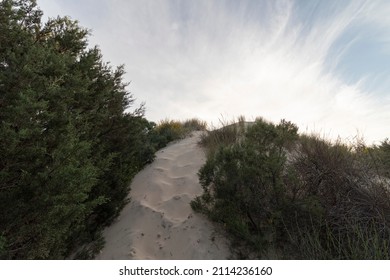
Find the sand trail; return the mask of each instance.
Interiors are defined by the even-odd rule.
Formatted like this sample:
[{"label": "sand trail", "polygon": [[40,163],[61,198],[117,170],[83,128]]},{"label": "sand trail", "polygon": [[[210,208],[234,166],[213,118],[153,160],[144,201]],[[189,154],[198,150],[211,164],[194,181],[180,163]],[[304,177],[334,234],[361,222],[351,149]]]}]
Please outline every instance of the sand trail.
[{"label": "sand trail", "polygon": [[194,212],[191,208],[189,203],[196,196],[202,194],[202,189],[198,181],[197,171],[205,163],[205,154],[197,144],[202,132],[194,132],[190,137],[171,144],[156,153],[156,159],[136,176],[133,180],[130,193],[131,201],[123,210],[117,220],[102,233],[107,243],[96,259],[228,259],[231,255],[228,243],[219,230],[205,217]]}]

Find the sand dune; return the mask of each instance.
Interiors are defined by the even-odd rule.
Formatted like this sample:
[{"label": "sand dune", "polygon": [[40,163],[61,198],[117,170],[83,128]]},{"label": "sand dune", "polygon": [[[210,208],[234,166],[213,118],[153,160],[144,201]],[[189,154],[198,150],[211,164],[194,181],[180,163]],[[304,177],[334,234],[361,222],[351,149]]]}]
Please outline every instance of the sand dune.
[{"label": "sand dune", "polygon": [[131,201],[122,211],[117,221],[105,230],[103,234],[106,241],[105,247],[97,257],[97,259],[228,259],[231,255],[228,242],[217,228],[203,216],[195,213],[191,208],[189,203],[196,196],[203,193],[198,181],[197,172],[205,161],[205,156],[201,148],[197,145],[201,132],[194,132],[190,137],[172,144],[157,152],[155,161],[139,173],[132,182],[130,195]]}]

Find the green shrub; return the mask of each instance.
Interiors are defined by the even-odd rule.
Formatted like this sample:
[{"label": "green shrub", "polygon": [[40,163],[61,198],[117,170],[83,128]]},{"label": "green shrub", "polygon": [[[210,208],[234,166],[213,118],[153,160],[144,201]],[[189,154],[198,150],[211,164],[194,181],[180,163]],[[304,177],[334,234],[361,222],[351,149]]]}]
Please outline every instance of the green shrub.
[{"label": "green shrub", "polygon": [[207,123],[196,118],[192,118],[187,120],[182,123],[183,125],[183,127],[186,132],[197,131],[205,131],[207,128]]},{"label": "green shrub", "polygon": [[[366,151],[357,147],[347,146],[338,142],[333,144],[315,137],[301,137],[300,146],[300,152],[291,167],[299,174],[300,186],[294,200],[305,202],[306,197],[315,197],[317,205],[321,210],[321,215],[316,215],[316,211],[310,210],[305,216],[307,222],[301,220],[295,231],[299,237],[304,231],[306,240],[316,240],[317,256],[309,252],[314,248],[307,248],[308,244],[301,244],[302,238],[292,238],[299,241],[296,245],[304,258],[325,258],[348,259],[365,259],[388,258],[390,250],[388,241],[390,236],[390,196],[387,187],[376,179],[377,175],[372,167],[376,165],[368,161],[375,159],[360,155]],[[308,220],[316,218],[316,223],[309,223]],[[307,203],[302,204],[307,207]],[[291,230],[295,227],[291,226]]]},{"label": "green shrub", "polygon": [[202,131],[206,129],[206,122],[200,120],[195,118],[182,122],[180,121],[170,120],[166,119],[159,122],[159,124],[153,126],[151,130],[150,135],[152,146],[154,146],[156,150],[160,149],[166,146],[170,142],[181,139],[187,136],[194,131]]},{"label": "green shrub", "polygon": [[390,140],[386,139],[378,146],[376,146],[370,149],[367,149],[367,151],[370,155],[370,156],[375,158],[375,167],[379,173],[383,176],[390,178]]},{"label": "green shrub", "polygon": [[0,119],[0,158],[0,254],[3,259],[64,259],[76,248],[91,241],[103,227],[113,220],[125,203],[131,179],[145,164],[153,160],[154,148],[149,139],[149,124],[144,118],[144,109],[142,105],[134,110],[134,98],[126,89],[127,84],[123,82],[124,66],[113,69],[102,60],[102,55],[98,47],[88,48],[88,30],[79,26],[78,22],[66,17],[58,17],[42,22],[42,13],[34,0],[14,1],[0,1],[0,32],[1,36],[0,59],[1,102]]},{"label": "green shrub", "polygon": [[339,142],[333,143],[314,136],[297,136],[298,126],[284,120],[277,125],[258,119],[254,124],[240,130],[235,126],[209,133],[202,142],[209,150],[207,161],[199,172],[199,179],[204,191],[203,196],[197,197],[192,205],[195,210],[207,214],[211,219],[223,223],[226,227],[237,239],[245,241],[250,248],[254,248],[260,257],[270,255],[268,250],[275,250],[278,258],[317,259],[388,259],[390,252],[390,203],[389,180],[387,174],[388,150],[389,145],[386,140],[379,147],[367,148],[362,141],[350,146]]},{"label": "green shrub", "polygon": [[208,155],[214,154],[220,147],[232,145],[238,141],[245,131],[245,119],[241,116],[237,122],[234,121],[230,123],[221,121],[222,127],[218,129],[215,129],[206,133],[202,135],[201,139],[200,144],[205,148]]},{"label": "green shrub", "polygon": [[[200,170],[199,175],[201,184],[205,190],[205,195],[212,195],[213,199],[200,198],[204,208],[210,209],[209,214],[213,219],[224,223],[233,234],[240,238],[244,238],[253,246],[264,249],[278,238],[278,233],[275,229],[283,226],[280,212],[284,211],[285,192],[282,177],[283,168],[286,160],[284,147],[295,139],[297,130],[293,124],[281,122],[278,126],[258,119],[254,124],[238,134],[234,125],[214,133],[212,140],[218,139],[213,143],[218,143],[219,147],[215,153],[210,153],[206,163]],[[230,134],[228,139],[225,135],[233,131],[234,135]]]}]

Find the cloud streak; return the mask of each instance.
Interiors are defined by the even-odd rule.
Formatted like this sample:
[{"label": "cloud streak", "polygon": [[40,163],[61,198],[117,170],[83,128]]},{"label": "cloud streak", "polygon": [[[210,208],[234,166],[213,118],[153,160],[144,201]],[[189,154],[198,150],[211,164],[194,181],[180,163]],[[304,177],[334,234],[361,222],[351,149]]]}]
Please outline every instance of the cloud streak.
[{"label": "cloud streak", "polygon": [[110,5],[103,1],[97,2],[97,6],[105,4],[105,16],[98,19],[86,9],[75,10],[67,1],[59,1],[57,7],[49,7],[48,0],[37,1],[43,10],[56,14],[69,14],[80,20],[81,24],[93,30],[91,44],[99,44],[106,59],[117,65],[124,63],[127,71],[126,78],[132,82],[129,88],[140,101],[146,101],[148,119],[156,121],[166,117],[183,119],[193,117],[198,117],[217,124],[221,114],[228,118],[241,115],[251,118],[261,116],[273,121],[285,118],[298,124],[302,130],[318,131],[329,137],[352,137],[360,132],[370,142],[390,137],[390,92],[385,86],[390,72],[372,73],[359,69],[353,80],[349,77],[351,70],[345,75],[338,69],[349,69],[343,60],[353,47],[364,39],[367,34],[375,29],[376,43],[383,51],[380,58],[389,59],[390,47],[385,33],[390,29],[390,23],[384,11],[389,10],[390,5],[383,2],[354,1],[341,6],[338,2],[320,2],[304,7],[302,1],[128,1],[121,0],[110,1]]}]

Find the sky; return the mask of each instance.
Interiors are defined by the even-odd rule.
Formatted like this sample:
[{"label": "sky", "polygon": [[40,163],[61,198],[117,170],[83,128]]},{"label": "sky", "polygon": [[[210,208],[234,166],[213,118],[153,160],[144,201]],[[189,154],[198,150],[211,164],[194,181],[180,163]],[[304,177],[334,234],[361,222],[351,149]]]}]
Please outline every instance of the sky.
[{"label": "sky", "polygon": [[165,118],[182,120],[197,117],[218,128],[221,120],[232,120],[243,114],[249,122],[259,116],[276,123],[283,119],[295,122],[303,133],[316,133],[326,138],[353,142],[356,137],[364,139],[368,143],[376,143],[390,136],[390,15],[390,1],[382,0],[324,1],[204,0],[38,0],[38,5],[44,13],[44,17],[69,16],[91,31],[89,41],[90,47],[98,45],[102,52],[104,61],[109,62],[112,66],[125,65],[124,81],[130,83],[127,89],[136,97],[135,107],[144,102],[146,107],[146,119],[157,122]]}]

